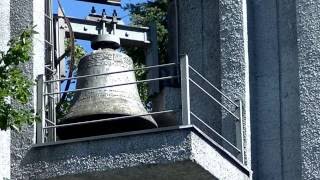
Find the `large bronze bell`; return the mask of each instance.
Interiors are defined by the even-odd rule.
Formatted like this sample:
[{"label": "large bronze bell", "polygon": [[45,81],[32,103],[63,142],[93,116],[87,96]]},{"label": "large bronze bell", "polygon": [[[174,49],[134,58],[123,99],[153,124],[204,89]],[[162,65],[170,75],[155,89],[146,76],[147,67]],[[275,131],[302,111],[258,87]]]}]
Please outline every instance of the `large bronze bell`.
[{"label": "large bronze bell", "polygon": [[[133,116],[147,113],[139,97],[137,86],[135,83],[127,85],[81,91],[76,92],[69,112],[59,124],[73,123],[78,122],[88,121],[118,117],[131,115]],[[64,127],[57,129],[57,133],[60,139],[65,139],[83,137],[106,134],[145,129],[157,127],[157,124],[151,116],[144,116],[140,117],[114,120],[103,122]],[[90,75],[104,73],[108,73],[120,71],[124,71],[133,69],[133,63],[131,58],[125,54],[113,49],[105,48],[94,51],[80,60],[78,68],[78,76]],[[136,80],[134,72],[130,71],[131,72],[126,72],[97,76],[92,76],[78,79],[76,88],[79,89],[94,87],[100,87],[135,82]]]}]

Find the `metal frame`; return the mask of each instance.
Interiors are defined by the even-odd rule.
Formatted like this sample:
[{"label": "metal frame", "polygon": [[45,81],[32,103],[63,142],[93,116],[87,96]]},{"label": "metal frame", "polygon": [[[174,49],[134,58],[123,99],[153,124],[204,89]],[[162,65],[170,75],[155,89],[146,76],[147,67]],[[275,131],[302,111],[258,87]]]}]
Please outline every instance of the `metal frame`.
[{"label": "metal frame", "polygon": [[[54,27],[53,29],[54,22],[52,10],[52,0],[44,0],[45,7],[44,11],[44,15],[45,23],[44,21],[45,31],[44,41],[45,45],[45,64],[44,69],[45,75],[39,76],[37,79],[38,83],[37,90],[38,92],[37,97],[38,101],[37,106],[37,113],[41,118],[43,120],[47,118],[52,119],[53,122],[55,122],[56,116],[55,108],[58,101],[58,97],[44,97],[43,95],[46,91],[51,92],[59,89],[59,84],[54,83],[49,86],[41,85],[40,86],[40,82],[44,82],[44,81],[57,78],[57,74],[59,74],[58,70],[56,69],[56,65],[54,59],[54,49],[55,51],[54,42]],[[36,128],[38,129],[36,136],[36,142],[43,142],[45,141],[44,137],[44,133],[46,133],[50,136],[47,138],[55,139],[55,130],[48,131],[46,132],[42,130],[40,132],[39,129],[43,129],[43,128],[47,122],[42,120],[42,123],[37,123]],[[44,110],[47,105],[49,110],[48,112]]]}]

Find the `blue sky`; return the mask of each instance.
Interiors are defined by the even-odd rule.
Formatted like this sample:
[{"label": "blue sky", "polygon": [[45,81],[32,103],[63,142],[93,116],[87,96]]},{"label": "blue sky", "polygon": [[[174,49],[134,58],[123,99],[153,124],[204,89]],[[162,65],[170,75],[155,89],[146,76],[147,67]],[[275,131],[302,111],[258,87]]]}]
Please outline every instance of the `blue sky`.
[{"label": "blue sky", "polygon": [[[84,18],[90,13],[92,6],[95,6],[97,13],[101,13],[102,9],[106,9],[108,15],[112,13],[114,9],[118,12],[118,16],[123,18],[123,19],[126,24],[130,22],[129,15],[128,17],[128,12],[122,10],[121,7],[106,5],[97,4],[73,0],[61,0],[62,5],[65,12],[67,16],[75,17],[80,18]],[[83,41],[79,40],[76,41],[80,44],[80,45],[84,47],[87,52],[91,50],[90,46],[90,42]],[[122,0],[121,2],[122,6],[123,6],[128,3],[139,3],[148,1],[146,0]],[[53,0],[53,10],[56,14],[58,5],[57,4],[57,0]]]}]

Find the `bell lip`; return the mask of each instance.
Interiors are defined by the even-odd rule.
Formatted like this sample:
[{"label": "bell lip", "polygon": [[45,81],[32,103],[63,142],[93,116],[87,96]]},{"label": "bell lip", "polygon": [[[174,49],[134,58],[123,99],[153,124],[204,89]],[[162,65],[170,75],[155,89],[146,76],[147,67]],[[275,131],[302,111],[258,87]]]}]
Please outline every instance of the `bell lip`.
[{"label": "bell lip", "polygon": [[[119,133],[135,131],[141,130],[158,128],[158,126],[151,116],[149,114],[149,118],[142,118],[141,116],[133,118],[129,118],[121,119],[106,121],[92,123],[86,124],[78,124],[80,125],[62,127],[57,129],[57,135],[60,140],[63,140],[79,138],[95,136]],[[94,118],[94,116],[83,116],[78,118],[74,117],[68,119],[64,119],[57,123],[59,125],[63,125],[65,124],[81,122],[93,120],[103,119],[105,118]],[[116,116],[120,117],[125,115],[112,114],[112,116]],[[98,114],[102,117],[108,114]]]},{"label": "bell lip", "polygon": [[[59,120],[61,121],[56,123],[59,125],[60,125],[72,123],[83,122],[99,120],[111,118],[121,117],[128,116],[136,116],[134,117],[130,117],[121,119],[117,119],[102,121],[100,122],[105,122],[126,120],[131,119],[138,118],[146,120],[148,122],[154,126],[154,128],[157,128],[158,126],[157,122],[156,122],[152,116],[153,115],[138,116],[130,114],[118,114],[104,113],[100,113],[98,114],[90,114],[83,116],[78,116],[66,117]],[[103,117],[105,116],[111,116],[109,117]],[[94,117],[99,117],[97,118],[92,118]],[[65,123],[67,122],[65,121],[71,121],[69,122]],[[95,123],[91,123],[89,124],[93,124]]]}]

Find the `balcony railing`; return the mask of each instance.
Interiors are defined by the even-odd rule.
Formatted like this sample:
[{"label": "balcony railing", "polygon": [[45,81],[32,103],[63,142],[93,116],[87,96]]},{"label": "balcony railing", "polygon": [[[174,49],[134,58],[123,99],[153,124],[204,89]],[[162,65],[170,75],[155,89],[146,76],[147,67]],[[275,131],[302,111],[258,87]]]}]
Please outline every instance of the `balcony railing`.
[{"label": "balcony railing", "polygon": [[[177,125],[189,125],[202,124],[198,129],[203,130],[208,138],[220,143],[220,145],[224,147],[229,146],[225,149],[233,149],[231,153],[241,161],[244,162],[243,149],[243,122],[242,101],[240,100],[234,101],[222,92],[193,67],[189,65],[188,55],[186,55],[180,58],[180,64],[173,63],[157,65],[122,71],[106,73],[86,75],[82,76],[45,81],[44,74],[37,77],[37,112],[41,118],[41,122],[37,127],[37,143],[45,143],[58,141],[56,133],[57,128],[76,126],[87,124],[91,124],[113,120],[132,118],[144,116],[157,115],[169,113],[181,113],[180,120],[181,124]],[[169,80],[170,79],[175,79],[179,80],[181,87],[181,105],[179,109],[167,109],[162,111],[152,112],[131,116],[125,116],[103,119],[95,119],[88,121],[64,124],[56,124],[60,121],[56,117],[56,107],[53,105],[63,93],[67,93],[83,91],[108,88],[133,84],[146,83],[157,81]],[[168,76],[142,80],[132,82],[102,86],[77,89],[66,91],[50,92],[51,83],[57,83],[69,80],[106,75],[137,71],[138,70],[152,70],[156,68],[166,68],[168,67],[176,67],[180,69],[180,71],[177,76]],[[213,102],[223,109],[232,116],[235,124],[234,129],[236,135],[235,139],[235,143],[232,143],[217,130],[208,124],[208,120],[201,119],[193,110],[193,106],[190,102],[190,98],[198,98],[194,95],[190,96],[190,84],[197,88]],[[209,93],[208,89],[204,89],[195,79],[199,79],[199,78],[215,91],[225,100],[224,103]],[[190,78],[189,71],[196,75],[196,78]],[[210,109],[203,109],[203,111],[210,111]],[[235,107],[230,110],[229,106]]]}]

